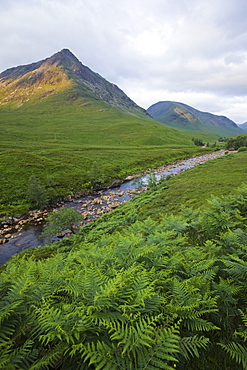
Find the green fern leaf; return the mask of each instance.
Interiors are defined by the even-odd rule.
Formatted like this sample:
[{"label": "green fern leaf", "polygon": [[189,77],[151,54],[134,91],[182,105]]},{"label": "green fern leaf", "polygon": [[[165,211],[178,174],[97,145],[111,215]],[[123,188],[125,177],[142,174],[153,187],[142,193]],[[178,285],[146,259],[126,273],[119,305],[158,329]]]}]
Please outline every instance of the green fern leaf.
[{"label": "green fern leaf", "polygon": [[242,365],[244,370],[247,370],[247,349],[240,344],[238,343],[232,342],[226,345],[219,343],[220,346],[228,353],[231,358],[237,362],[237,363]]},{"label": "green fern leaf", "polygon": [[201,348],[206,349],[206,348],[209,343],[209,339],[203,336],[199,337],[196,335],[192,337],[184,337],[179,340],[179,345],[180,351],[184,358],[188,360],[192,357],[198,357],[199,359],[199,351],[197,351]]}]

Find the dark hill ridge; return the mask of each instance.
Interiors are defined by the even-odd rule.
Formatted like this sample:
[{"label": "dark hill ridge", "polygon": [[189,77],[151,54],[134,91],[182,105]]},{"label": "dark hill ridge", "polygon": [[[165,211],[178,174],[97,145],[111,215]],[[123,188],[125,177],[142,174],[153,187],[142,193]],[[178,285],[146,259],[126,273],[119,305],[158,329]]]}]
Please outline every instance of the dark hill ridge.
[{"label": "dark hill ridge", "polygon": [[127,112],[148,116],[147,112],[136,104],[120,89],[114,84],[109,82],[105,79],[82,64],[68,49],[64,49],[44,60],[24,66],[20,66],[8,69],[0,74],[0,105],[11,103],[18,107],[38,95],[43,99],[59,90],[64,90],[68,89],[73,90],[72,98],[80,97],[101,100],[113,106],[121,109]]},{"label": "dark hill ridge", "polygon": [[167,125],[178,129],[189,130],[202,131],[216,134],[220,136],[231,136],[244,133],[233,121],[228,118],[224,116],[219,116],[206,112],[202,112],[182,103],[169,101],[163,101],[155,104],[149,107],[147,111],[154,119]]}]

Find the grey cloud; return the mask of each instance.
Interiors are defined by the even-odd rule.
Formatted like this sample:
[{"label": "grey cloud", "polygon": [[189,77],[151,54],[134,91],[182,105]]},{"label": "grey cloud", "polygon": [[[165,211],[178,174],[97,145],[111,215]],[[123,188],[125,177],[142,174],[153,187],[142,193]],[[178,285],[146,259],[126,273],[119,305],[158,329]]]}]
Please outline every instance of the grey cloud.
[{"label": "grey cloud", "polygon": [[[247,28],[245,19],[247,8],[246,0],[152,0],[103,0],[13,0],[1,1],[0,41],[1,49],[0,71],[16,65],[29,63],[43,59],[65,47],[70,49],[79,59],[84,64],[124,90],[139,104],[146,108],[158,100],[169,100],[169,97],[180,97],[188,100],[183,102],[196,107],[197,103],[203,111],[203,99],[206,110],[218,109],[218,111],[233,114],[232,119],[236,118],[243,122],[247,120],[243,99],[247,96],[246,86],[247,66]],[[217,109],[216,99],[220,102]]]}]

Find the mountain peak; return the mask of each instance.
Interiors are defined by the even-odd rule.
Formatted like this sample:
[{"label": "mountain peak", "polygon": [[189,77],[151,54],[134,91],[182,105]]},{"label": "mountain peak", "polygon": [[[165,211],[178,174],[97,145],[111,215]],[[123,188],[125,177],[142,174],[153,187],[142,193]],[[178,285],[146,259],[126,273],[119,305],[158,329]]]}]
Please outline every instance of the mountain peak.
[{"label": "mountain peak", "polygon": [[54,64],[61,65],[61,64],[68,68],[72,68],[70,67],[75,64],[79,64],[80,62],[70,50],[65,48],[58,52],[54,54],[50,57],[44,60],[44,65],[50,65]]},{"label": "mountain peak", "polygon": [[48,60],[53,59],[69,59],[67,58],[71,59],[74,59],[78,61],[78,60],[72,52],[68,49],[65,48],[60,51],[54,54],[49,58],[48,59]]},{"label": "mountain peak", "polygon": [[62,90],[70,90],[72,96],[79,98],[86,98],[105,102],[116,108],[123,110],[128,113],[144,116],[148,116],[147,112],[136,104],[120,89],[114,84],[109,82],[97,73],[94,72],[89,68],[81,63],[73,53],[68,49],[64,48],[50,57],[32,64],[11,68],[5,71],[0,74],[0,87],[3,87],[2,92],[2,98],[0,95],[0,104],[15,103],[18,108],[26,102],[43,92],[42,99],[46,99],[50,95]]}]

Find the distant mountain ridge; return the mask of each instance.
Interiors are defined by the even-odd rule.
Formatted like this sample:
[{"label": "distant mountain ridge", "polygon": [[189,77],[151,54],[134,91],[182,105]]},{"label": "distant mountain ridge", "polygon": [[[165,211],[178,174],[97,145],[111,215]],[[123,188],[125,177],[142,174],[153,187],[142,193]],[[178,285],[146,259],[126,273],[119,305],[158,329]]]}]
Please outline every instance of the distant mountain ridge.
[{"label": "distant mountain ridge", "polygon": [[242,124],[238,124],[239,129],[240,128],[246,132],[247,132],[247,122],[246,122]]},{"label": "distant mountain ridge", "polygon": [[237,126],[233,121],[228,118],[224,116],[219,116],[206,112],[202,112],[185,104],[177,102],[169,101],[163,101],[152,105],[146,111],[156,120],[174,128],[186,130],[202,131],[216,134],[220,136],[232,136],[242,134],[245,132]]},{"label": "distant mountain ridge", "polygon": [[73,89],[71,96],[72,99],[79,97],[89,98],[103,101],[126,112],[135,113],[147,116],[147,112],[130,99],[119,87],[114,84],[109,82],[105,79],[82,64],[68,49],[64,49],[59,52],[44,60],[34,63],[28,65],[15,67],[8,69],[0,74],[0,106],[11,103],[17,107],[22,105],[34,97],[38,95],[40,99],[44,99],[62,89]]}]

